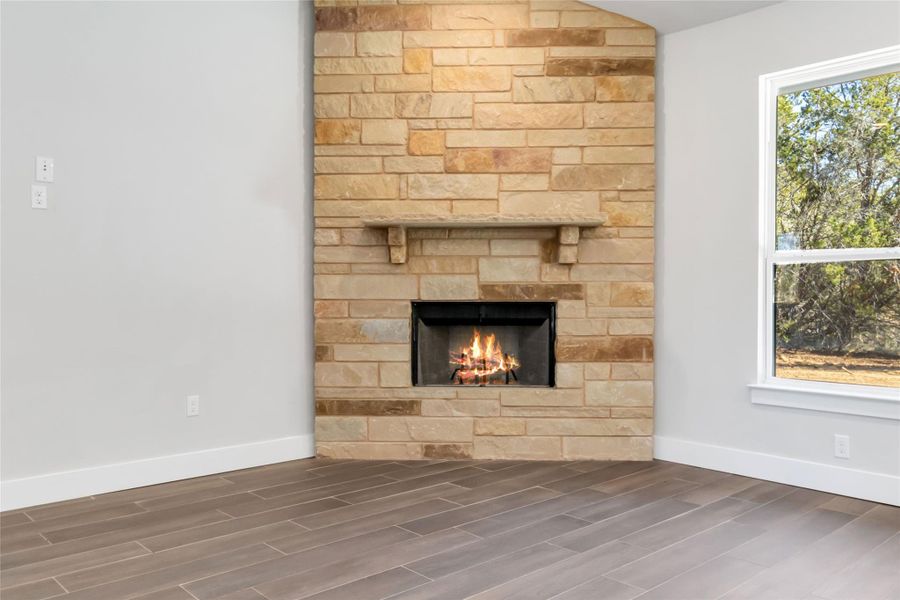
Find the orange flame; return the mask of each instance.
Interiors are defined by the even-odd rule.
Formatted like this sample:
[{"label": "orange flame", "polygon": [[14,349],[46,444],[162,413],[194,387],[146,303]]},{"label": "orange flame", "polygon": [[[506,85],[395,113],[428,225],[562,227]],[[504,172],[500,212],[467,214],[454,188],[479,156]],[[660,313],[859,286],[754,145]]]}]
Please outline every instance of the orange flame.
[{"label": "orange flame", "polygon": [[488,334],[483,340],[481,332],[475,329],[469,346],[464,346],[455,352],[450,352],[450,365],[455,369],[453,379],[458,379],[459,383],[466,384],[483,384],[490,383],[491,376],[498,373],[507,374],[507,383],[509,372],[520,366],[515,356],[504,353],[501,345],[494,334]]}]

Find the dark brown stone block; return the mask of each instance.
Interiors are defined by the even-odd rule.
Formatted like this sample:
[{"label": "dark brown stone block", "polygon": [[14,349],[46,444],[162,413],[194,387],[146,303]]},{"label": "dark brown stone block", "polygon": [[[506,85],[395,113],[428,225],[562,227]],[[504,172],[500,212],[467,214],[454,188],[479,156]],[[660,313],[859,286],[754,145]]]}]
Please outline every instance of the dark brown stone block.
[{"label": "dark brown stone block", "polygon": [[324,345],[316,345],[315,350],[315,358],[316,362],[330,361],[333,360],[333,351],[332,346]]},{"label": "dark brown stone block", "polygon": [[360,6],[357,10],[357,23],[359,30],[368,31],[421,30],[430,29],[430,16],[429,7],[424,5],[373,5],[371,6]]},{"label": "dark brown stone block", "polygon": [[324,7],[315,9],[316,31],[328,31],[332,30],[339,31],[354,31],[356,28],[357,15],[355,7]]},{"label": "dark brown stone block", "polygon": [[419,415],[421,411],[421,400],[316,400],[316,414],[323,416],[377,416],[400,415]]},{"label": "dark brown stone block", "polygon": [[605,37],[603,29],[527,29],[525,30],[512,30],[507,32],[507,46],[527,46],[531,47],[542,46],[600,46],[605,44]]},{"label": "dark brown stone block", "polygon": [[431,459],[467,459],[472,458],[472,445],[468,444],[424,444],[423,449],[424,458]]},{"label": "dark brown stone block", "polygon": [[640,362],[653,360],[653,338],[643,337],[615,336],[617,337],[560,337],[557,342],[556,357],[558,361],[565,362]]},{"label": "dark brown stone block", "polygon": [[546,68],[547,76],[591,76],[614,75],[654,75],[654,59],[642,58],[556,58],[547,60]]},{"label": "dark brown stone block", "polygon": [[481,298],[491,300],[567,300],[584,299],[584,285],[575,283],[548,283],[546,284],[484,284],[480,285]]}]

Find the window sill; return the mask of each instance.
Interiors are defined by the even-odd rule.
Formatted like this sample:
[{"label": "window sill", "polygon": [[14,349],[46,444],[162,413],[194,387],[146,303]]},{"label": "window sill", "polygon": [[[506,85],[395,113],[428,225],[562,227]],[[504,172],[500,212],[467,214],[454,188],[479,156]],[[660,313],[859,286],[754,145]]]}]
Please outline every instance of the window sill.
[{"label": "window sill", "polygon": [[894,420],[900,420],[900,391],[893,388],[885,388],[884,392],[867,389],[858,391],[844,389],[851,386],[829,386],[830,389],[813,389],[780,383],[749,384],[751,400],[754,404],[785,407],[823,412],[854,415]]}]

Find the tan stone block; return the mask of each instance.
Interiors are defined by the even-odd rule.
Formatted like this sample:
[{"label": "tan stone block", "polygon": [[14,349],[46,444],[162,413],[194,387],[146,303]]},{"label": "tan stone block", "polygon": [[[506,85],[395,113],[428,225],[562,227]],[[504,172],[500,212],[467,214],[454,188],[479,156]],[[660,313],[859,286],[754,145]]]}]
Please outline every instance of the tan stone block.
[{"label": "tan stone block", "polygon": [[654,130],[650,128],[632,128],[630,129],[588,129],[575,131],[559,130],[534,130],[528,132],[528,146],[553,146],[557,147],[576,146],[649,145],[654,145]]},{"label": "tan stone block", "polygon": [[315,369],[315,382],[317,386],[340,387],[352,387],[370,384],[378,378],[378,365],[374,363],[345,363],[331,362],[329,363],[317,363]]},{"label": "tan stone block", "polygon": [[384,159],[384,171],[388,173],[441,173],[444,169],[443,161],[440,157],[420,156],[411,156],[407,157],[388,157]]},{"label": "tan stone block", "polygon": [[588,307],[588,317],[632,318],[653,318],[653,307]]},{"label": "tan stone block", "polygon": [[536,281],[540,276],[540,259],[536,257],[531,258],[491,257],[479,259],[479,277],[482,282],[499,282]]},{"label": "tan stone block", "polygon": [[599,210],[599,196],[597,192],[499,192],[499,205],[501,214],[557,215],[562,214],[596,214]]},{"label": "tan stone block", "polygon": [[427,6],[417,4],[404,6],[386,5],[377,5],[365,6],[361,3],[357,10],[357,25],[360,30],[365,31],[421,30],[429,28],[430,14]]},{"label": "tan stone block", "polygon": [[464,67],[450,66],[435,66],[432,74],[433,82],[433,90],[438,91],[470,91],[474,92],[501,91],[509,90],[511,85],[511,74],[508,66],[468,66]]},{"label": "tan stone block", "polygon": [[394,363],[389,362],[378,364],[380,387],[398,388],[411,387],[410,365],[406,362],[396,362]]},{"label": "tan stone block", "polygon": [[560,335],[583,336],[607,335],[608,322],[604,319],[578,319],[560,318],[557,322],[557,331]]},{"label": "tan stone block", "polygon": [[361,140],[363,144],[406,144],[408,137],[407,123],[401,119],[373,119],[362,121],[362,125]]},{"label": "tan stone block", "polygon": [[525,65],[523,66],[513,66],[512,69],[513,75],[519,77],[544,77],[543,69],[543,65]]},{"label": "tan stone block", "polygon": [[473,96],[475,102],[487,103],[508,102],[512,102],[512,92],[494,92],[474,93]]},{"label": "tan stone block", "polygon": [[585,380],[608,380],[610,377],[611,367],[611,363],[585,363],[584,367],[585,369]]},{"label": "tan stone block", "polygon": [[477,272],[477,261],[475,258],[466,256],[416,256],[410,258],[408,262],[409,273],[442,274],[473,274]]},{"label": "tan stone block", "polygon": [[525,420],[513,418],[492,418],[488,419],[475,419],[475,435],[500,436],[518,436],[525,435],[526,429]]},{"label": "tan stone block", "polygon": [[314,168],[316,173],[380,173],[382,168],[381,159],[377,157],[316,157],[314,160]]},{"label": "tan stone block", "polygon": [[317,441],[361,441],[367,439],[367,419],[364,417],[350,417],[346,416],[334,417],[318,416],[315,420],[315,435]]},{"label": "tan stone block", "polygon": [[652,435],[652,419],[593,419],[589,418],[575,419],[558,418],[554,419],[528,419],[527,424],[527,435],[544,436],[623,436]]},{"label": "tan stone block", "polygon": [[[474,65],[526,65],[543,64],[544,60],[544,52],[543,48],[474,48],[469,50],[469,64]],[[591,89],[591,94],[593,97],[593,89]],[[593,88],[593,82],[591,82],[591,88]]]},{"label": "tan stone block", "polygon": [[409,134],[409,153],[412,155],[442,155],[444,151],[444,140],[445,132],[441,131],[411,131]]},{"label": "tan stone block", "polygon": [[426,255],[449,256],[484,256],[489,254],[489,240],[479,239],[427,239],[422,241],[422,253]]},{"label": "tan stone block", "polygon": [[349,116],[349,104],[348,95],[316,95],[314,99],[314,115],[317,119],[334,118],[341,118]]},{"label": "tan stone block", "polygon": [[316,94],[331,93],[348,93],[370,92],[374,91],[374,78],[370,75],[331,75],[327,76],[317,75],[314,78],[314,91]]},{"label": "tan stone block", "polygon": [[652,381],[654,376],[654,368],[652,364],[632,363],[617,363],[612,365],[611,375],[611,379],[618,380],[637,380]]},{"label": "tan stone block", "polygon": [[396,57],[349,58],[343,57],[341,58],[316,58],[314,65],[314,73],[321,75],[358,74],[381,74],[402,73],[402,58]]},{"label": "tan stone block", "polygon": [[643,24],[618,14],[601,10],[587,12],[579,11],[563,11],[560,16],[560,27],[565,28],[577,28],[596,27],[603,28],[626,27],[645,27]]},{"label": "tan stone block", "polygon": [[415,94],[398,94],[396,101],[396,114],[401,117],[410,118],[426,117],[431,118],[454,118],[471,117],[473,106],[471,94],[461,93],[439,93],[435,94],[417,93]]},{"label": "tan stone block", "polygon": [[488,300],[548,300],[571,299],[583,299],[584,295],[583,286],[579,284],[559,283],[523,284],[480,284],[482,298]]},{"label": "tan stone block", "polygon": [[479,104],[475,106],[474,117],[476,127],[487,129],[500,129],[579,128],[583,126],[582,113],[582,106],[574,104],[526,104]]},{"label": "tan stone block", "polygon": [[499,402],[500,396],[500,392],[499,388],[493,387],[465,386],[455,386],[456,394],[459,399],[492,399]]},{"label": "tan stone block", "polygon": [[329,274],[350,273],[350,265],[342,264],[314,264],[314,274]]},{"label": "tan stone block", "polygon": [[530,14],[530,26],[533,28],[557,28],[559,25],[559,12],[551,11],[536,11],[532,10]]},{"label": "tan stone block", "polygon": [[421,275],[420,280],[420,297],[425,300],[446,300],[477,299],[479,294],[477,276],[445,275]]},{"label": "tan stone block", "polygon": [[559,190],[611,190],[634,189],[652,189],[655,184],[655,170],[653,165],[580,165],[554,167],[551,176],[551,188]]},{"label": "tan stone block", "polygon": [[607,265],[586,265],[573,265],[571,272],[572,281],[651,281],[653,277],[653,265],[621,265],[617,264]]},{"label": "tan stone block", "polygon": [[314,140],[316,144],[343,144],[358,143],[360,138],[360,121],[349,119],[317,119],[315,122],[315,133]]},{"label": "tan stone block", "polygon": [[497,202],[493,200],[455,200],[452,204],[452,212],[455,214],[465,215],[484,214],[496,214],[498,211]]},{"label": "tan stone block", "polygon": [[652,419],[654,415],[653,413],[653,409],[649,407],[638,408],[630,407],[625,408],[615,407],[610,408],[610,418],[641,418]]},{"label": "tan stone block", "polygon": [[399,191],[399,183],[396,175],[315,175],[315,198],[358,199],[382,199],[397,198]]},{"label": "tan stone block", "polygon": [[594,100],[595,94],[595,83],[593,78],[589,77],[526,77],[524,78],[516,78],[513,83],[513,100],[518,103],[549,103],[572,102],[590,102]]},{"label": "tan stone block", "polygon": [[421,443],[383,443],[361,442],[316,442],[316,455],[323,457],[349,459],[382,460],[414,460],[423,458],[423,449]]},{"label": "tan stone block", "polygon": [[471,148],[467,149],[451,149],[446,152],[445,159],[447,172],[472,173],[497,172],[524,172],[549,171],[551,164],[550,149],[542,148]]},{"label": "tan stone block", "polygon": [[586,315],[586,309],[584,301],[580,300],[561,300],[557,302],[557,316],[560,318],[584,318]]},{"label": "tan stone block", "polygon": [[609,128],[622,127],[653,127],[655,123],[654,116],[654,102],[630,102],[628,103],[598,103],[586,105],[584,109],[584,120],[587,127]]},{"label": "tan stone block", "polygon": [[423,445],[423,456],[427,459],[449,459],[453,460],[464,459],[471,459],[473,454],[473,445],[465,443],[461,444],[455,443],[429,444],[427,443]]},{"label": "tan stone block", "polygon": [[634,336],[590,337],[567,337],[557,338],[557,360],[568,362],[624,362],[651,361],[653,357],[653,342],[651,338]]},{"label": "tan stone block", "polygon": [[553,263],[544,263],[542,265],[541,280],[547,282],[563,282],[569,280],[569,265]]},{"label": "tan stone block", "polygon": [[584,384],[584,366],[579,363],[556,363],[556,386],[559,388],[581,388]]},{"label": "tan stone block", "polygon": [[353,117],[364,118],[389,118],[394,116],[394,96],[390,94],[359,94],[351,96],[350,113]]},{"label": "tan stone block", "polygon": [[582,156],[581,148],[575,147],[569,148],[559,148],[553,149],[552,160],[553,164],[580,164]]},{"label": "tan stone block", "polygon": [[586,263],[594,262],[601,263],[652,263],[654,250],[653,240],[643,239],[588,239],[581,242],[579,260]]},{"label": "tan stone block", "polygon": [[613,282],[611,285],[611,306],[653,306],[654,301],[653,292],[653,284],[641,282]]},{"label": "tan stone block", "polygon": [[656,34],[655,30],[648,28],[629,28],[625,29],[610,29],[606,30],[606,44],[614,46],[622,45],[627,46],[637,46],[644,45],[653,46],[656,42]]},{"label": "tan stone block", "polygon": [[477,459],[538,460],[557,460],[561,458],[561,447],[559,438],[545,437],[505,436],[477,436],[474,441],[474,451],[473,456]]},{"label": "tan stone block", "polygon": [[613,460],[646,461],[653,460],[653,448],[652,437],[646,437],[571,437],[563,438],[563,455],[566,460]]},{"label": "tan stone block", "polygon": [[557,259],[560,264],[573,264],[577,262],[577,246],[573,245],[559,245],[557,253]]},{"label": "tan stone block", "polygon": [[584,162],[596,164],[619,164],[654,163],[654,148],[649,146],[613,146],[611,147],[590,147],[584,148]]},{"label": "tan stone block", "polygon": [[501,389],[501,406],[578,406],[583,405],[583,392],[579,389],[563,389],[517,388],[511,387],[507,389]]},{"label": "tan stone block", "polygon": [[342,156],[346,157],[353,156],[397,156],[406,154],[406,148],[401,146],[381,145],[359,146],[361,145],[318,145],[314,147],[314,154],[318,156]]},{"label": "tan stone block", "polygon": [[342,242],[347,245],[367,246],[368,245],[381,246],[387,244],[387,237],[384,229],[379,229],[363,228],[357,229],[345,228],[341,230],[342,238]]},{"label": "tan stone block", "polygon": [[500,416],[500,404],[498,399],[423,399],[421,403],[421,412],[422,416],[494,416]]},{"label": "tan stone block", "polygon": [[446,147],[486,147],[490,148],[501,147],[516,147],[525,146],[526,142],[526,131],[447,131]]},{"label": "tan stone block", "polygon": [[473,121],[469,118],[461,118],[457,119],[438,119],[436,122],[436,128],[441,129],[463,129],[468,130],[473,127]]},{"label": "tan stone block", "polygon": [[408,318],[411,308],[409,301],[352,301],[349,305],[349,313],[351,317],[360,318],[369,318],[373,317],[388,318]]},{"label": "tan stone block", "polygon": [[539,417],[562,418],[608,418],[611,413],[611,409],[606,407],[503,407],[502,412],[503,416],[516,417]]},{"label": "tan stone block", "polygon": [[430,73],[432,66],[432,58],[430,49],[422,48],[408,49],[403,51],[404,65],[404,73]]},{"label": "tan stone block", "polygon": [[417,297],[417,280],[416,276],[394,275],[360,275],[338,276],[323,275],[315,278],[316,298],[321,299],[405,299]]},{"label": "tan stone block", "polygon": [[604,42],[604,32],[599,29],[588,30],[558,29],[542,28],[544,29],[529,29],[514,31],[507,31],[506,36],[506,45],[515,47],[528,46],[540,47],[561,46],[602,46]]},{"label": "tan stone block", "polygon": [[404,362],[409,360],[409,349],[406,345],[398,344],[337,344],[333,346],[334,360],[343,362],[364,361]]},{"label": "tan stone block", "polygon": [[340,32],[320,32],[315,33],[314,40],[314,55],[317,57],[351,57],[355,55],[354,37],[354,33]]},{"label": "tan stone block", "polygon": [[621,191],[618,195],[620,201],[626,202],[654,202],[655,198],[655,193],[652,191]]},{"label": "tan stone block", "polygon": [[523,4],[491,4],[477,5],[453,4],[451,5],[437,5],[432,7],[432,14],[431,25],[433,30],[459,29],[467,30],[478,29],[502,29],[528,27],[528,6]]},{"label": "tan stone block", "polygon": [[470,442],[473,438],[473,419],[462,417],[449,418],[429,417],[369,417],[369,439],[373,441],[416,441],[439,442],[443,441],[452,442]]},{"label": "tan stone block", "polygon": [[543,191],[549,188],[549,174],[503,174],[501,177],[500,189],[506,191]]},{"label": "tan stone block", "polygon": [[606,225],[614,227],[652,227],[654,223],[654,209],[655,205],[651,203],[627,202],[601,202],[600,210],[607,214],[607,218]]},{"label": "tan stone block", "polygon": [[314,241],[315,245],[336,245],[340,244],[341,236],[341,231],[338,229],[327,229],[317,228],[314,234]]},{"label": "tan stone block", "polygon": [[449,48],[488,47],[493,45],[493,32],[488,30],[480,31],[404,31],[404,47],[409,48],[427,47],[432,48]]},{"label": "tan stone block", "polygon": [[630,102],[653,101],[655,96],[654,87],[654,77],[650,76],[602,76],[596,78],[597,101]]},{"label": "tan stone block", "polygon": [[492,256],[538,256],[540,253],[540,241],[533,239],[492,239],[490,242],[490,251]]},{"label": "tan stone block", "polygon": [[382,246],[321,246],[314,249],[314,258],[317,263],[384,263],[388,262],[388,251],[386,247]]},{"label": "tan stone block", "polygon": [[451,49],[433,49],[433,64],[437,66],[447,66],[466,65],[468,62],[467,49],[463,48],[455,48]]},{"label": "tan stone block", "polygon": [[386,56],[393,57],[402,56],[403,52],[401,31],[379,31],[377,32],[360,32],[356,36],[357,55],[361,57],[381,57]]},{"label": "tan stone block", "polygon": [[588,381],[585,388],[586,405],[619,406],[649,406],[653,404],[653,383],[649,381]]},{"label": "tan stone block", "polygon": [[[317,343],[363,343],[367,342],[382,343],[404,343],[409,341],[409,322],[402,319],[371,319],[365,320],[353,319],[349,320],[325,319],[316,321],[315,326],[315,334]],[[364,277],[358,275],[354,277]]]},{"label": "tan stone block", "polygon": [[348,303],[345,301],[329,301],[317,300],[314,304],[314,313],[316,317],[324,318],[331,317],[346,317],[348,314]]},{"label": "tan stone block", "polygon": [[611,284],[608,282],[594,282],[586,284],[586,298],[588,306],[607,306],[610,304],[611,290]]},{"label": "tan stone block", "polygon": [[415,174],[408,177],[408,193],[410,198],[419,199],[467,199],[488,199],[497,197],[499,180],[498,175],[480,174],[445,174],[439,175]]},{"label": "tan stone block", "polygon": [[380,92],[406,92],[429,91],[431,88],[431,76],[427,74],[404,74],[402,75],[380,75],[375,77],[374,86],[375,91]]}]

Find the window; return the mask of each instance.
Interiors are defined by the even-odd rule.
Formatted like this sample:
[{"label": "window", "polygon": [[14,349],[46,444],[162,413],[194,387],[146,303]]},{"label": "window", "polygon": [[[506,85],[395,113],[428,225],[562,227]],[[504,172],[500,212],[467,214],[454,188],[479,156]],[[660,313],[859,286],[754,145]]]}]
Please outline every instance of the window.
[{"label": "window", "polygon": [[[753,394],[754,401],[855,413],[900,418],[900,46],[765,76],[760,78],[761,197],[759,382],[754,387],[768,392]],[[858,410],[837,410],[834,399],[839,397],[894,401],[892,405]],[[830,401],[818,404],[815,398],[798,399],[797,393],[827,395]],[[773,389],[793,393],[789,402],[774,401]]]}]

